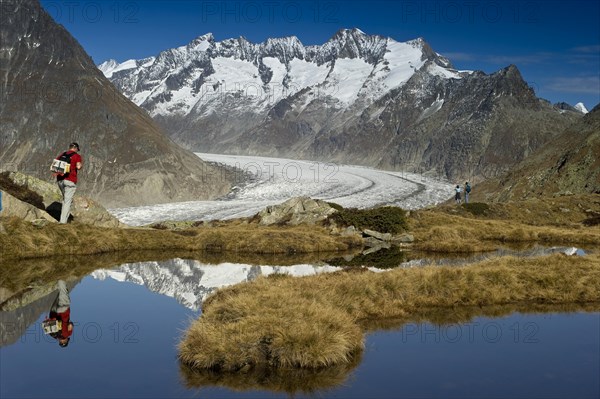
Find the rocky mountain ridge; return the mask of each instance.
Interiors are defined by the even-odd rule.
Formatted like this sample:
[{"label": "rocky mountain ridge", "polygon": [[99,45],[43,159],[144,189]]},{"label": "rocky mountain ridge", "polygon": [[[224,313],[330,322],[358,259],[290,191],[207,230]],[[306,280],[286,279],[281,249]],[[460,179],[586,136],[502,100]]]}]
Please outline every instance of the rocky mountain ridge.
[{"label": "rocky mountain ridge", "polygon": [[475,188],[480,192],[481,198],[486,201],[498,201],[519,200],[538,197],[553,197],[562,195],[581,194],[600,194],[600,104],[588,113],[577,123],[560,132],[551,140],[518,165],[506,175],[485,182]]},{"label": "rocky mountain ridge", "polygon": [[496,176],[505,172],[554,136],[557,126],[566,127],[583,117],[577,109],[562,109],[538,98],[513,64],[491,75],[478,71],[457,71],[448,59],[436,53],[423,38],[403,42],[354,29],[340,31],[321,46],[305,46],[295,37],[270,39],[256,45],[243,38],[215,41],[212,34],[202,35],[185,46],[164,51],[155,57],[118,63],[111,61],[98,66],[120,91],[150,114],[179,143],[195,151],[218,153],[273,156],[365,165],[388,169],[433,173],[451,179],[467,177],[473,180]]}]

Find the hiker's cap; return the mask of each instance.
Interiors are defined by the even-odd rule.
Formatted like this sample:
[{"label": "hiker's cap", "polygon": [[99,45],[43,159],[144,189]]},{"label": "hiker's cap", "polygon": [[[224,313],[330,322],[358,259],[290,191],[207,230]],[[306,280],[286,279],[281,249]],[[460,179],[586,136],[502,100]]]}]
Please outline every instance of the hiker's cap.
[{"label": "hiker's cap", "polygon": [[74,143],[71,143],[69,147],[72,148],[77,148],[78,151],[80,151],[80,147],[78,143],[76,142],[72,142]]}]

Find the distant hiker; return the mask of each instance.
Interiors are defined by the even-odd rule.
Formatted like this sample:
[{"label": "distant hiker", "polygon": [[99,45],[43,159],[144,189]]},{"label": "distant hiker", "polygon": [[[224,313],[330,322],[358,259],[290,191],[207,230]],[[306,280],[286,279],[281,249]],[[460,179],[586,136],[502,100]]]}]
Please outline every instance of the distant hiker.
[{"label": "distant hiker", "polygon": [[471,187],[468,181],[467,183],[466,181],[465,186],[465,203],[468,204],[469,202],[469,195],[471,191]]},{"label": "distant hiker", "polygon": [[457,204],[460,204],[461,202],[461,189],[459,185],[456,185],[455,192],[455,200]]},{"label": "distant hiker", "polygon": [[58,294],[51,307],[48,318],[46,318],[42,324],[45,332],[49,333],[49,335],[58,340],[59,346],[66,347],[68,344],[73,331],[73,324],[70,320],[70,301],[69,292],[64,281],[60,279],[57,284],[58,290]]},{"label": "distant hiker", "polygon": [[57,157],[56,160],[60,160],[70,164],[67,173],[57,173],[57,183],[63,196],[63,201],[60,219],[60,224],[66,224],[68,221],[71,206],[76,189],[77,179],[77,172],[82,168],[83,158],[77,153],[80,151],[80,147],[78,143],[74,142],[69,145],[69,149]]}]

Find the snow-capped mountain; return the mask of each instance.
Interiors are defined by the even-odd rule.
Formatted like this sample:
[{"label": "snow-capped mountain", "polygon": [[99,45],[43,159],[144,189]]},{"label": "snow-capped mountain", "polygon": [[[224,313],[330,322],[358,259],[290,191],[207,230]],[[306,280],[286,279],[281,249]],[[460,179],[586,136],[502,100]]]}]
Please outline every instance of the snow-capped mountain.
[{"label": "snow-capped mountain", "polygon": [[[304,46],[296,36],[272,39],[256,44],[241,38],[218,41],[210,33],[199,37],[185,46],[164,51],[154,57],[117,63],[113,59],[98,66],[126,96],[143,108],[170,133],[176,141],[195,151],[204,152],[271,156],[341,162],[396,169],[443,171],[448,177],[500,173],[554,135],[556,126],[567,126],[579,117],[574,113],[562,112],[536,97],[534,91],[523,80],[516,67],[510,66],[492,75],[477,72],[456,70],[448,59],[437,53],[421,38],[403,42],[354,29],[340,31],[321,46]],[[519,140],[506,136],[516,132]]]},{"label": "snow-capped mountain", "polygon": [[136,103],[149,111],[152,116],[188,115],[194,111],[205,116],[219,111],[226,97],[243,97],[253,110],[267,112],[280,100],[291,97],[308,88],[318,88],[307,100],[326,95],[338,103],[338,108],[345,108],[361,100],[367,104],[407,82],[415,72],[426,64],[431,73],[448,78],[458,78],[467,73],[454,70],[448,60],[433,52],[421,38],[401,44],[390,38],[365,35],[361,30],[342,30],[322,46],[305,46],[295,37],[268,40],[259,44],[253,44],[242,38],[216,42],[210,33],[200,37],[185,46],[163,52],[156,57],[140,60],[129,60],[119,64],[114,60],[105,61],[98,68]]},{"label": "snow-capped mountain", "polygon": [[589,112],[585,106],[582,102],[579,102],[573,107],[577,110],[585,114],[587,114]]},{"label": "snow-capped mountain", "polygon": [[194,260],[174,259],[169,261],[135,263],[125,264],[115,269],[94,271],[91,276],[100,280],[111,278],[117,281],[126,281],[145,286],[151,291],[174,298],[184,306],[193,310],[199,310],[203,301],[207,296],[218,288],[253,280],[260,276],[267,276],[273,274],[286,274],[294,276],[303,276],[340,270],[342,268],[325,265],[321,266],[309,265],[279,266],[263,266],[227,263],[216,265],[203,264]]}]

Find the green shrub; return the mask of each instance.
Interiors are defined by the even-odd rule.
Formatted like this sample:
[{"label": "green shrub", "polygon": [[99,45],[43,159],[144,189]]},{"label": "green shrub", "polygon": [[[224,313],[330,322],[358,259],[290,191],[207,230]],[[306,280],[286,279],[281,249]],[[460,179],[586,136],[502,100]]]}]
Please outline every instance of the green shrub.
[{"label": "green shrub", "polygon": [[331,206],[333,208],[338,211],[342,211],[344,208],[340,205],[336,203],[331,202],[327,202],[327,204]]},{"label": "green shrub", "polygon": [[168,230],[168,226],[165,226],[167,225],[161,222],[157,222],[159,223],[154,223],[149,226],[149,227],[153,229],[164,230]]},{"label": "green shrub", "polygon": [[600,225],[600,215],[596,215],[586,219],[582,222],[584,226],[590,227]]},{"label": "green shrub", "polygon": [[198,235],[198,231],[194,230],[174,230],[173,233],[183,236],[193,237]]},{"label": "green shrub", "polygon": [[405,211],[398,207],[387,206],[383,207],[367,209],[347,208],[341,208],[329,218],[341,226],[353,226],[359,230],[369,229],[384,233],[389,233],[396,234],[408,230],[408,225],[405,216]]},{"label": "green shrub", "polygon": [[489,211],[489,206],[485,203],[481,203],[473,202],[475,203],[462,204],[462,207],[472,214],[476,216],[482,216],[487,215],[488,209]]}]

